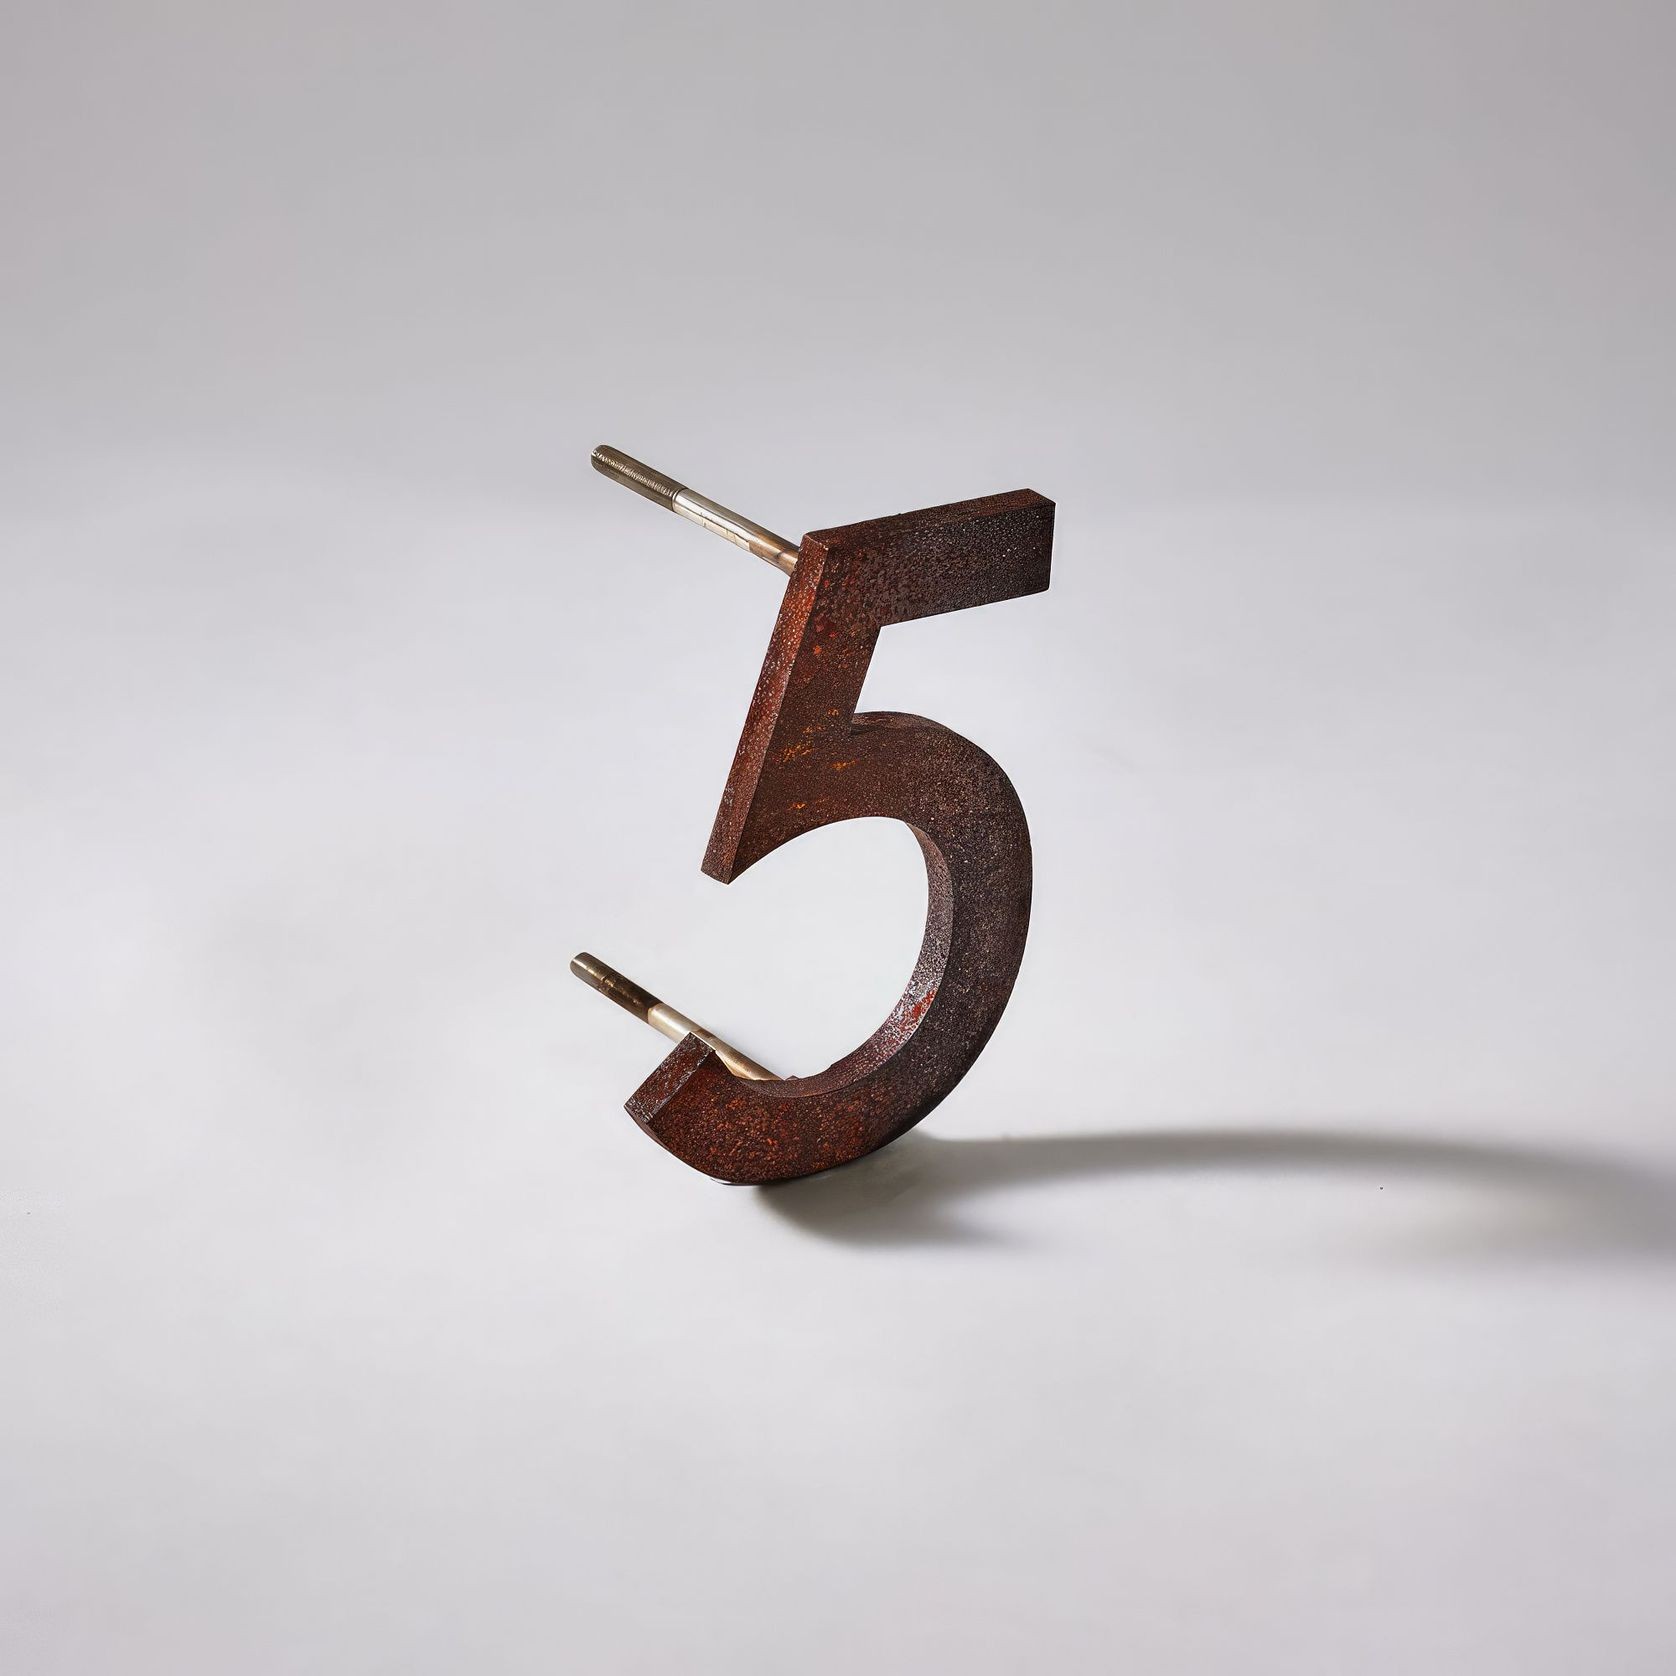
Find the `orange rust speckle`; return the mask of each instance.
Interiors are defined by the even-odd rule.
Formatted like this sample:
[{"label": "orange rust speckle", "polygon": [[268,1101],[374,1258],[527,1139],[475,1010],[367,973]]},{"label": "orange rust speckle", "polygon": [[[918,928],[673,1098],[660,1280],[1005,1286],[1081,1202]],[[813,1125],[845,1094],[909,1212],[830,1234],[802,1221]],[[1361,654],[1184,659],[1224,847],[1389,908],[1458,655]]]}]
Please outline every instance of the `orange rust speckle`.
[{"label": "orange rust speckle", "polygon": [[847,760],[834,761],[830,766],[834,772],[841,772],[854,765],[860,759],[845,759]]}]

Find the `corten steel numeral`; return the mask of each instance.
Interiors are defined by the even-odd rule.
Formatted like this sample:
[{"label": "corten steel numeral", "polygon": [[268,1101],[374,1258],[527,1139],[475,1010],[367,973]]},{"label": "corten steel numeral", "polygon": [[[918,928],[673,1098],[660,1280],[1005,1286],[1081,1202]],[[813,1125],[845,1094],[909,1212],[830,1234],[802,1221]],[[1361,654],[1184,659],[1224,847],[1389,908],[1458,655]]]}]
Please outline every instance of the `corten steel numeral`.
[{"label": "corten steel numeral", "polygon": [[879,815],[906,822],[920,843],[929,878],[927,924],[912,977],[888,1019],[861,1046],[818,1075],[780,1079],[587,954],[571,963],[579,976],[680,1042],[626,1104],[646,1133],[694,1168],[726,1182],[759,1184],[812,1174],[861,1157],[903,1134],[936,1106],[975,1062],[1005,1009],[1022,958],[1031,904],[1031,845],[1023,809],[1004,771],[978,746],[935,721],[909,714],[855,711],[879,631],[890,625],[1036,593],[1048,587],[1054,504],[1029,489],[812,533],[797,548],[611,449],[594,454],[599,469],[789,571],[790,579],[705,856],[704,872],[725,883],[791,839],[836,821]]}]

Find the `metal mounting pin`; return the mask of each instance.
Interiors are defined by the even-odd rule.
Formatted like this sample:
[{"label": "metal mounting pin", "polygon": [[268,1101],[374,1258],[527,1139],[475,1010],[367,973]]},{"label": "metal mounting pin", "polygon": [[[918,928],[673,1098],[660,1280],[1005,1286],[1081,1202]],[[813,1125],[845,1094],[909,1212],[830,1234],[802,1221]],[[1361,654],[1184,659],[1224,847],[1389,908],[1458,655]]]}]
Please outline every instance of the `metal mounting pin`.
[{"label": "metal mounting pin", "polygon": [[732,1075],[754,1081],[777,1081],[776,1075],[721,1038],[663,1002],[659,998],[586,952],[574,956],[569,968],[580,980],[677,1043],[690,1033],[711,1047]]},{"label": "metal mounting pin", "polygon": [[688,488],[681,483],[608,445],[595,447],[591,457],[595,469],[620,484],[716,534],[790,575],[799,557],[799,546]]}]

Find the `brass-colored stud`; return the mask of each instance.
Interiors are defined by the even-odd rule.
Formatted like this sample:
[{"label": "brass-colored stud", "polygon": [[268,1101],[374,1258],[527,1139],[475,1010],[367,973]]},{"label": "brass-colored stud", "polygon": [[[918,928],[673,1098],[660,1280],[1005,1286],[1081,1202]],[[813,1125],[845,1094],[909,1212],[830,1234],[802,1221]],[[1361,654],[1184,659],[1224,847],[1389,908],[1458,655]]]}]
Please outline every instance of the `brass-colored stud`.
[{"label": "brass-colored stud", "polygon": [[799,557],[799,546],[697,493],[664,474],[605,444],[595,448],[591,457],[594,468],[616,482],[716,534],[790,575]]},{"label": "brass-colored stud", "polygon": [[732,1075],[751,1081],[775,1081],[777,1076],[729,1043],[668,1005],[654,995],[588,953],[580,953],[569,963],[573,975],[670,1039],[678,1042],[690,1033],[712,1048]]}]

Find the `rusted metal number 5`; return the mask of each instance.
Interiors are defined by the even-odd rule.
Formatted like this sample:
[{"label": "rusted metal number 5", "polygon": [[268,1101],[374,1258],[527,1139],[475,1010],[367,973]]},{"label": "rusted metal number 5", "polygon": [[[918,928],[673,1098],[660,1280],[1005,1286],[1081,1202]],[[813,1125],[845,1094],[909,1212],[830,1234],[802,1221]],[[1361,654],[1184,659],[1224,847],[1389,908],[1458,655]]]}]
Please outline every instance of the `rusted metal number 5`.
[{"label": "rusted metal number 5", "polygon": [[996,1027],[1012,990],[1026,941],[1032,886],[1030,833],[1018,797],[998,763],[972,742],[935,721],[909,714],[855,712],[879,631],[887,626],[1036,593],[1048,587],[1054,506],[1027,489],[809,534],[798,548],[616,451],[601,448],[593,458],[600,470],[778,565],[790,578],[702,866],[724,884],[801,833],[843,820],[877,815],[905,821],[920,842],[928,873],[928,914],[922,945],[906,990],[883,1024],[858,1048],[818,1075],[780,1079],[587,954],[572,963],[577,974],[679,1042],[626,1105],[644,1131],[687,1164],[724,1182],[763,1183],[812,1174],[861,1157],[900,1136],[933,1109],[971,1067]]}]

